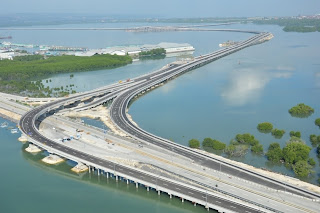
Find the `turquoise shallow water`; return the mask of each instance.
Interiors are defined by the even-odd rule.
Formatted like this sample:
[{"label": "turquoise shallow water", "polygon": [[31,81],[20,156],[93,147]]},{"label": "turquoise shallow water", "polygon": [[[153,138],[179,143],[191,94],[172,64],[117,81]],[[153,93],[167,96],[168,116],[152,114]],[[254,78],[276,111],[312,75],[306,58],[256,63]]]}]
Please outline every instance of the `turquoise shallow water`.
[{"label": "turquoise shallow water", "polygon": [[[137,100],[131,105],[129,112],[140,127],[158,135],[186,145],[189,139],[194,138],[201,140],[206,137],[211,137],[228,143],[236,134],[248,132],[255,135],[266,149],[271,142],[277,141],[283,146],[289,138],[290,130],[301,131],[303,138],[309,146],[309,134],[320,134],[320,129],[314,125],[315,118],[320,117],[320,69],[319,56],[320,40],[319,33],[284,33],[278,26],[237,25],[232,28],[264,30],[271,32],[276,36],[269,42],[248,48],[190,72],[148,93]],[[0,212],[41,212],[45,209],[50,212],[56,212],[65,209],[78,212],[99,211],[103,210],[117,212],[131,211],[136,212],[192,212],[203,211],[202,207],[195,208],[187,203],[181,204],[178,199],[170,201],[166,196],[157,197],[156,193],[148,193],[141,188],[138,193],[133,186],[128,187],[123,183],[115,184],[111,179],[108,185],[105,180],[99,182],[95,177],[80,177],[69,172],[70,162],[57,167],[46,166],[40,162],[41,155],[33,157],[23,151],[21,143],[16,141],[17,137],[0,128],[1,155]],[[49,44],[90,47],[95,48],[118,45],[168,42],[189,43],[196,48],[195,56],[207,53],[218,49],[218,44],[228,40],[242,40],[248,38],[249,34],[236,33],[188,32],[137,33],[95,31],[22,31],[12,31],[13,42],[22,43]],[[130,65],[112,70],[75,73],[71,80],[69,73],[48,77],[53,80],[50,85],[54,87],[69,84],[76,84],[78,92],[95,88],[124,79],[131,78],[160,68],[177,58],[167,58],[162,60],[136,62]],[[291,171],[280,165],[269,164],[264,157],[248,154],[244,157],[234,159],[259,167],[265,167],[275,171],[293,175]],[[292,118],[287,110],[301,101],[315,108],[315,113],[307,119]],[[272,122],[276,128],[285,129],[286,133],[282,139],[275,139],[269,134],[259,133],[256,129],[257,124],[266,121]],[[316,161],[315,174],[305,180],[315,184],[320,173],[319,161],[313,148],[311,155]],[[93,120],[92,125],[102,125]]]},{"label": "turquoise shallow water", "polygon": [[[190,203],[187,202],[183,203],[177,198],[170,199],[168,195],[164,194],[158,196],[155,191],[148,192],[142,187],[136,189],[134,184],[127,185],[124,181],[117,182],[111,178],[107,179],[103,176],[91,175],[88,174],[80,175],[75,174],[69,170],[76,164],[72,162],[63,163],[57,166],[48,166],[41,162],[41,158],[45,157],[45,153],[33,155],[24,151],[27,146],[17,141],[19,134],[11,134],[9,130],[0,128],[0,141],[1,145],[0,154],[1,158],[0,165],[2,169],[0,173],[1,178],[0,185],[0,212],[16,213],[27,212],[46,212],[50,213],[61,212],[115,212],[167,212],[171,213],[188,212],[207,212],[204,208],[200,206],[195,207]],[[4,122],[4,119],[0,118],[0,123]],[[15,125],[10,122],[11,126]]]}]

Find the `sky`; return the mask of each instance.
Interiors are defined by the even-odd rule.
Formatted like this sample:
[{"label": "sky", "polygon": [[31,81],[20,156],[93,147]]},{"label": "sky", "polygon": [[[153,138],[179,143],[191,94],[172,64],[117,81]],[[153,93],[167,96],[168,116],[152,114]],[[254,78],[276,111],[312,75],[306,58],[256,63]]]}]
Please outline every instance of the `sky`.
[{"label": "sky", "polygon": [[198,17],[242,17],[265,16],[290,16],[314,14],[320,14],[320,0],[111,0],[24,0],[1,0],[0,9],[0,14],[27,13],[74,13],[85,14],[114,15],[151,18]]}]

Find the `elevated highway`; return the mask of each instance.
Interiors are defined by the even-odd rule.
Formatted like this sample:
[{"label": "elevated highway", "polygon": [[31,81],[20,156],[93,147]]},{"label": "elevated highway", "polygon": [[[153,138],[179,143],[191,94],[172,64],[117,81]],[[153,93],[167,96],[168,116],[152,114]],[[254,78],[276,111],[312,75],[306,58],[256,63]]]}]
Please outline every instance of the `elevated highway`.
[{"label": "elevated highway", "polygon": [[240,174],[243,179],[264,185],[271,188],[279,190],[286,190],[292,193],[304,196],[312,197],[316,196],[320,199],[320,195],[292,186],[288,185],[274,179],[264,177],[256,173],[227,163],[215,158],[201,154],[189,148],[172,142],[147,132],[135,125],[127,116],[127,109],[132,99],[138,94],[150,89],[150,88],[178,75],[203,65],[217,59],[225,56],[248,46],[259,43],[265,38],[270,37],[270,34],[265,33],[263,34],[259,34],[246,41],[213,53],[196,58],[192,63],[182,66],[180,66],[165,73],[154,76],[149,80],[131,89],[129,89],[119,95],[113,102],[110,108],[110,116],[118,128],[132,137],[161,147],[166,149],[188,157],[200,164],[209,168],[221,171],[234,176],[238,176]]},{"label": "elevated highway", "polygon": [[95,107],[108,101],[114,99],[110,109],[110,116],[119,129],[136,139],[152,144],[185,156],[191,159],[198,164],[235,176],[275,189],[280,190],[284,189],[293,194],[311,199],[319,199],[320,195],[306,190],[295,187],[261,175],[226,162],[206,155],[196,151],[151,134],[135,126],[128,118],[126,112],[128,106],[131,100],[137,95],[153,88],[177,76],[247,47],[269,40],[273,35],[269,33],[260,33],[255,35],[247,40],[221,50],[205,55],[199,56],[192,61],[181,65],[175,65],[131,80],[122,84],[114,84],[107,87],[61,99],[44,105],[27,112],[21,119],[19,123],[20,128],[23,133],[28,136],[31,142],[51,152],[75,161],[80,162],[104,172],[116,174],[136,182],[142,183],[147,186],[152,186],[157,189],[203,205],[207,208],[214,208],[222,211],[239,212],[275,212],[267,208],[247,202],[243,203],[235,200],[229,200],[222,195],[215,195],[202,189],[197,189],[163,178],[158,177],[156,185],[154,182],[155,178],[155,174],[147,174],[137,170],[120,165],[116,165],[112,162],[94,156],[86,153],[86,150],[81,151],[66,147],[42,135],[37,128],[36,122],[39,117],[48,115],[51,110],[60,110],[69,105],[73,105],[87,98],[97,97],[97,100],[90,103],[82,107],[76,107],[75,110],[82,110]]}]

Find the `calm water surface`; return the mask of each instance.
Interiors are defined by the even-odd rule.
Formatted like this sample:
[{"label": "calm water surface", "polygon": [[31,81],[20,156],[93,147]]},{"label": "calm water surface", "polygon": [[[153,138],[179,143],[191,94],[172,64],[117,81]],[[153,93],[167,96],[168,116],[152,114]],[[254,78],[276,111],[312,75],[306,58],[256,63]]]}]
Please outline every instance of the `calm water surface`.
[{"label": "calm water surface", "polygon": [[[42,212],[54,213],[59,212],[77,212],[81,213],[94,212],[142,212],[167,212],[171,213],[188,212],[206,212],[205,208],[200,206],[195,207],[189,202],[182,203],[178,198],[171,199],[165,194],[158,196],[157,192],[153,191],[148,192],[142,187],[136,189],[134,184],[127,185],[124,181],[117,182],[111,178],[107,179],[103,176],[91,175],[88,174],[78,175],[69,170],[76,164],[68,161],[57,166],[49,166],[41,162],[41,158],[45,157],[45,153],[34,155],[27,153],[24,149],[28,146],[16,141],[20,134],[11,134],[9,130],[0,128],[1,147],[0,152],[1,159],[0,164],[1,168],[0,195],[0,212],[16,213],[27,212],[41,213]],[[6,120],[0,118],[1,123]],[[15,125],[10,122],[10,127]]]},{"label": "calm water surface", "polygon": [[[173,140],[178,143],[186,145],[189,139],[194,138],[201,140],[206,137],[211,137],[227,143],[239,133],[251,133],[259,140],[266,150],[271,142],[279,142],[283,147],[289,138],[290,130],[301,131],[303,140],[310,146],[309,135],[314,134],[320,135],[320,129],[314,125],[314,119],[320,117],[320,67],[319,58],[320,38],[319,33],[284,33],[279,26],[231,25],[232,28],[259,30],[272,32],[275,36],[271,41],[257,46],[253,46],[192,71],[148,93],[137,100],[131,105],[129,112],[140,127],[154,134]],[[2,179],[0,187],[1,193],[0,207],[10,212],[20,212],[26,209],[40,212],[45,208],[53,212],[66,208],[73,211],[84,212],[104,209],[116,212],[132,211],[137,212],[185,212],[203,211],[201,207],[194,208],[188,204],[182,204],[177,200],[170,201],[165,195],[159,198],[152,193],[148,194],[140,188],[138,193],[134,187],[103,181],[97,181],[95,177],[79,177],[69,172],[70,165],[64,164],[53,169],[39,162],[41,155],[35,157],[24,152],[20,143],[16,141],[17,135],[12,135],[0,128],[2,146],[1,153],[2,165],[1,175]],[[48,44],[102,48],[110,46],[140,44],[156,44],[162,42],[191,43],[196,49],[194,57],[219,49],[218,44],[228,40],[243,40],[252,35],[240,33],[214,32],[172,32],[150,33],[131,33],[110,31],[12,31],[13,41],[19,43]],[[75,84],[77,91],[85,91],[153,71],[177,59],[175,58],[160,60],[135,62],[130,65],[112,70],[75,73],[72,79],[69,73],[47,77],[53,81],[47,85],[54,87]],[[244,157],[234,159],[259,167],[264,167],[293,176],[291,171],[280,165],[269,164],[264,157],[248,154]],[[290,117],[287,109],[302,102],[315,108],[315,113],[307,118],[302,119]],[[275,139],[269,134],[259,133],[256,129],[257,124],[264,121],[272,122],[275,128],[285,129],[286,133],[282,139]],[[304,180],[315,184],[320,172],[319,163],[314,147],[310,154],[316,161],[315,174]],[[88,27],[136,26],[139,24],[88,24]],[[13,204],[12,200],[19,200],[20,205]],[[72,25],[72,27],[83,27],[86,25]]]}]

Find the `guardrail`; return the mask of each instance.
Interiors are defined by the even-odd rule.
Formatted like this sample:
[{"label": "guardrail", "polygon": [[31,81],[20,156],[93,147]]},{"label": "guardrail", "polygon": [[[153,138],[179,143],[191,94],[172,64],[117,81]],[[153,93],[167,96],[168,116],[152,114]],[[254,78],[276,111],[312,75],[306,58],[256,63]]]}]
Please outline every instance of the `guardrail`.
[{"label": "guardrail", "polygon": [[[129,171],[135,171],[139,174],[143,174],[151,178],[163,181],[167,183],[171,183],[177,186],[181,186],[198,192],[204,195],[214,197],[218,197],[221,199],[228,200],[228,202],[235,203],[238,205],[249,207],[256,211],[263,211],[268,210],[271,212],[280,212],[268,207],[260,204],[256,206],[256,203],[240,197],[231,194],[222,190],[218,189],[211,188],[213,191],[210,191],[190,185],[174,180],[164,177],[155,175],[155,174],[130,167],[123,165],[118,164],[112,161],[106,160],[83,152],[83,154],[92,158],[93,160],[107,162],[105,163],[111,164],[111,167],[105,167],[91,161],[85,160],[81,158],[71,155],[40,142],[31,138],[27,138],[30,142],[38,146],[52,154],[58,155],[64,158],[71,160],[75,162],[84,164],[92,168],[92,167],[97,169],[99,175],[101,171],[113,174],[115,176],[119,176],[124,178],[146,186],[153,188],[157,191],[168,193],[170,195],[176,196],[195,203],[205,206],[206,208],[210,208],[215,209],[219,211],[228,212],[232,211],[232,209],[226,209],[218,205],[213,204],[201,199],[198,199],[167,187],[160,186],[152,182],[143,179],[139,179],[129,174],[124,172],[123,169],[127,169]],[[214,191],[219,192],[228,196],[228,197],[212,193]],[[79,151],[69,147],[65,146],[67,148],[72,151],[73,150],[79,153]],[[229,196],[235,198],[234,200],[230,200]],[[122,171],[118,171],[120,167]],[[246,203],[239,202],[239,200],[244,202]]]},{"label": "guardrail", "polygon": [[[122,100],[121,104],[121,108],[127,109],[129,104],[133,97],[142,92],[149,89],[154,86],[180,74],[193,69],[205,62],[202,60],[215,60],[215,57],[221,57],[227,55],[244,48],[255,44],[266,38],[272,34],[269,33],[263,33],[245,41],[244,44],[241,43],[225,49],[228,49],[223,51],[222,55],[218,53],[204,55],[202,59],[195,62],[191,63],[181,69],[181,65],[173,70],[178,70],[178,71],[152,82],[136,90],[130,94],[127,98]],[[157,139],[162,142],[172,145],[172,146],[181,148],[191,153],[195,153],[195,152],[187,147],[177,144],[173,143],[170,141],[154,135],[143,130],[133,124],[126,116],[126,114],[121,111],[121,116],[123,121],[129,126],[133,127],[137,131],[141,133],[151,137]],[[247,172],[261,178],[263,178],[274,183],[283,185],[283,183],[277,180],[246,169],[220,160],[203,154],[204,153],[196,153],[202,156],[204,156],[210,159],[231,167]],[[289,187],[293,189],[304,193],[310,195],[320,198],[320,195],[311,192],[294,186],[290,184],[285,184],[285,187]],[[110,116],[114,124],[120,129],[123,129],[112,119],[112,107],[111,105]],[[131,134],[127,132],[132,138],[137,138],[136,136]],[[172,72],[172,70],[165,72],[167,73]]]}]

